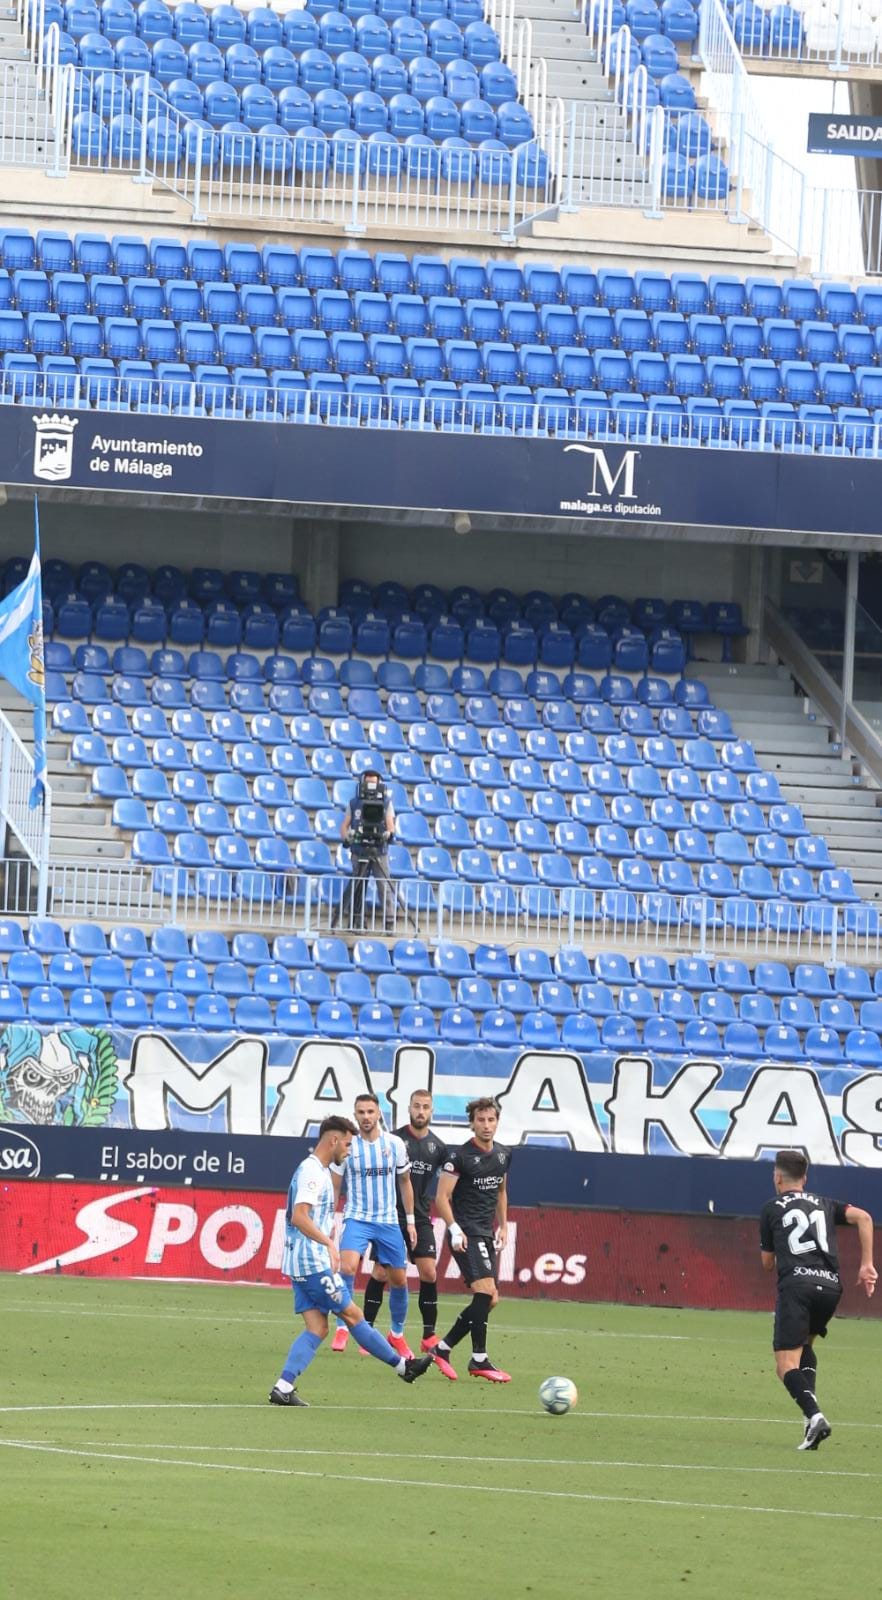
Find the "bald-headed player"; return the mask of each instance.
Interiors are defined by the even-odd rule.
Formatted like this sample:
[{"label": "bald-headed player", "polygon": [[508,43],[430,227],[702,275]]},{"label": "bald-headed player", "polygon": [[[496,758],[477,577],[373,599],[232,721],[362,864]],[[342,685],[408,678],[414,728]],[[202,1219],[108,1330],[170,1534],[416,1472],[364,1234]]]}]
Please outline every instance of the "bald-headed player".
[{"label": "bald-headed player", "polygon": [[866,1210],[806,1191],[808,1160],[801,1151],[781,1151],[776,1154],[773,1178],[777,1198],[766,1203],[760,1215],[761,1260],[765,1271],[778,1271],[778,1286],[773,1342],[777,1375],[806,1419],[800,1450],[816,1450],[832,1430],[816,1399],[817,1357],[814,1348],[815,1338],[824,1338],[842,1294],[835,1229],[842,1224],[857,1227],[861,1249],[861,1260],[857,1281],[869,1298],[874,1292],[878,1276],[873,1261],[873,1220]]}]

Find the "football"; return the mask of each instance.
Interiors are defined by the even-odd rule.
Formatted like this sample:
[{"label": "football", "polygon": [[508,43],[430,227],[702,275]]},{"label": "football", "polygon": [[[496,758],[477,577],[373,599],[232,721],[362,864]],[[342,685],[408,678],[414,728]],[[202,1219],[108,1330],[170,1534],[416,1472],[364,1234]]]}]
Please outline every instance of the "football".
[{"label": "football", "polygon": [[545,1410],[552,1415],[564,1415],[577,1404],[578,1394],[576,1386],[570,1379],[560,1376],[553,1376],[545,1379],[539,1387],[539,1399]]}]

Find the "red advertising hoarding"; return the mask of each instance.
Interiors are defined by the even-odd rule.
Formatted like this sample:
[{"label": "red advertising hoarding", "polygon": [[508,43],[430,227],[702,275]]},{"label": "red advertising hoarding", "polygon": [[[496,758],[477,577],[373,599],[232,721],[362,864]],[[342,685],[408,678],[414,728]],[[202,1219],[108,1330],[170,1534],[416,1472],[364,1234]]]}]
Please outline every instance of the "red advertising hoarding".
[{"label": "red advertising hoarding", "polygon": [[[0,1271],[33,1274],[59,1271],[76,1275],[284,1284],[280,1269],[284,1232],[283,1200],[265,1193],[184,1188],[39,1182],[8,1183],[0,1188]],[[760,1268],[756,1221],[601,1211],[534,1207],[512,1209],[509,1243],[500,1261],[500,1286],[505,1296],[729,1309],[770,1309],[774,1284]],[[869,1302],[853,1288],[858,1259],[854,1229],[840,1232],[846,1288],[842,1311],[866,1315],[882,1313],[882,1296]],[[443,1242],[443,1227],[437,1223],[440,1287],[456,1290],[459,1275]]]}]

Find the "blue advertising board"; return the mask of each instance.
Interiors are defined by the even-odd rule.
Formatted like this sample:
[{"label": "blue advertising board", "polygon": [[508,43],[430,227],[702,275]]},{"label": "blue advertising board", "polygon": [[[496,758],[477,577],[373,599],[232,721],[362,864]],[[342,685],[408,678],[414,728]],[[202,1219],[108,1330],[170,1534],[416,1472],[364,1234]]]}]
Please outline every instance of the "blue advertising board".
[{"label": "blue advertising board", "polygon": [[627,445],[291,423],[231,421],[99,411],[42,411],[17,405],[0,407],[0,481],[31,488],[53,484],[74,490],[150,493],[229,501],[473,512],[560,518],[576,523],[607,522],[802,531],[822,534],[879,535],[876,460],[727,449]]}]

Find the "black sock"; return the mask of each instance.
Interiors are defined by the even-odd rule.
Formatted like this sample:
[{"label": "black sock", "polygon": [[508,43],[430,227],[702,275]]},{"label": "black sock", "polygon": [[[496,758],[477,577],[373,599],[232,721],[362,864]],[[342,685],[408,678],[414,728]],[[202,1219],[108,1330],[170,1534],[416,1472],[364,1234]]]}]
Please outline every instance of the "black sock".
[{"label": "black sock", "polygon": [[466,1336],[471,1326],[473,1311],[473,1301],[460,1313],[448,1334],[439,1342],[448,1349],[454,1348]]},{"label": "black sock", "polygon": [[368,1281],[365,1291],[363,1304],[364,1308],[365,1319],[373,1326],[382,1306],[385,1289],[384,1283],[371,1277]]},{"label": "black sock", "polygon": [[434,1335],[436,1328],[438,1299],[436,1282],[421,1282],[419,1287],[418,1302],[423,1325],[423,1337],[428,1338]]},{"label": "black sock", "polygon": [[783,1376],[784,1384],[795,1403],[800,1408],[807,1419],[811,1419],[819,1409],[813,1389],[813,1383],[798,1369],[792,1369]]},{"label": "black sock", "polygon": [[813,1388],[816,1379],[818,1360],[814,1347],[810,1345],[805,1345],[802,1350],[799,1369],[806,1377]]},{"label": "black sock", "polygon": [[492,1304],[492,1295],[483,1293],[474,1293],[472,1303],[471,1333],[473,1353],[482,1356],[486,1356],[487,1344],[487,1326]]}]

